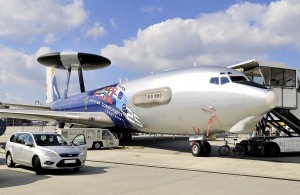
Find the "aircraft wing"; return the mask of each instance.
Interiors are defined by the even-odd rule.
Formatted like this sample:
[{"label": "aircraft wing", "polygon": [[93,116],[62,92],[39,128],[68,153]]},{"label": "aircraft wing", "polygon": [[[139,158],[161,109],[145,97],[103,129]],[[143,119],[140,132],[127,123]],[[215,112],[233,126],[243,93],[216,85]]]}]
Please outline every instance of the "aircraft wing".
[{"label": "aircraft wing", "polygon": [[31,120],[52,121],[62,121],[70,123],[75,123],[93,126],[102,128],[107,127],[112,127],[116,125],[113,122],[105,113],[101,112],[71,112],[53,111],[31,110],[20,110],[4,109],[0,109],[0,117],[5,117],[18,118]]},{"label": "aircraft wing", "polygon": [[46,110],[50,111],[52,109],[48,106],[42,106],[38,105],[40,106],[35,105],[21,104],[20,104],[4,103],[0,102],[0,108],[1,106],[5,108],[10,107],[14,107],[26,109],[39,110]]}]

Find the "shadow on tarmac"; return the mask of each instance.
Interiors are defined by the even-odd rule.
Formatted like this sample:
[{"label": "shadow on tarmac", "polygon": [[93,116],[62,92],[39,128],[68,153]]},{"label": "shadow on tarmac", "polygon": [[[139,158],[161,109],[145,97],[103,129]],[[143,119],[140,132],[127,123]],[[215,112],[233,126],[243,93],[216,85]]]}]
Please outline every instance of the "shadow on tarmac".
[{"label": "shadow on tarmac", "polygon": [[50,178],[49,176],[43,175],[37,175],[30,173],[23,172],[12,170],[14,169],[0,169],[0,188],[3,188],[17,186],[25,185],[36,182],[36,181]]},{"label": "shadow on tarmac", "polygon": [[[37,181],[51,178],[51,176],[61,176],[72,175],[72,177],[77,176],[89,175],[98,174],[102,174],[107,172],[106,170],[110,168],[108,167],[101,167],[85,166],[80,169],[79,172],[75,172],[71,169],[58,170],[44,170],[42,174],[40,175],[36,175],[33,169],[31,168],[19,165],[17,165],[13,168],[5,169],[0,169],[0,189],[3,188],[17,186],[25,185],[36,182]],[[24,172],[24,169],[29,171],[33,171],[31,172]]]},{"label": "shadow on tarmac", "polygon": [[[107,172],[106,170],[110,167],[96,167],[90,166],[84,165],[86,166],[81,167],[79,171],[73,171],[73,169],[44,169],[42,174],[40,175],[63,175],[63,176],[67,175],[78,176],[83,175],[102,174]],[[35,174],[35,172],[33,169],[33,168],[20,165],[16,165],[15,167],[9,169],[17,171],[23,171],[18,169],[22,169],[27,170],[29,171],[32,171],[32,174]]]},{"label": "shadow on tarmac", "polygon": [[[146,147],[158,149],[168,150],[172,151],[171,154],[187,153],[191,155],[191,150],[189,142],[188,137],[180,136],[175,136],[174,138],[171,136],[162,137],[160,136],[155,137],[143,136],[134,136],[131,141],[120,141],[120,146],[131,146]],[[248,160],[265,161],[269,162],[288,163],[300,163],[300,153],[287,153],[281,155],[278,157],[270,157],[254,155],[247,155],[242,159]],[[218,152],[219,149],[222,144],[213,145],[214,143],[221,142],[225,142],[222,140],[217,140],[215,141],[209,141],[211,145],[211,153],[210,157],[231,158],[237,158],[232,151],[227,157],[221,157]]]}]

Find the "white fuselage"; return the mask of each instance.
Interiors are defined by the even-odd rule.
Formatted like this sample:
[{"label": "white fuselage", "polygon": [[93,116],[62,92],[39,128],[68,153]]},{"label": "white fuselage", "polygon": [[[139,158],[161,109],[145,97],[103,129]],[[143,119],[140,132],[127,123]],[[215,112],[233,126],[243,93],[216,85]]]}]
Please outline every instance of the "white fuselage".
[{"label": "white fuselage", "polygon": [[[140,131],[149,133],[182,134],[188,135],[198,133],[204,134],[208,130],[213,133],[220,131],[230,131],[235,132],[238,130],[232,128],[239,122],[244,120],[243,124],[238,127],[240,131],[250,130],[247,125],[251,124],[250,126],[257,123],[265,113],[271,109],[276,100],[268,89],[267,89],[231,82],[224,84],[218,84],[210,83],[210,78],[216,77],[245,76],[239,72],[227,68],[209,67],[200,67],[191,69],[164,73],[120,84],[123,86],[128,97],[128,106],[138,117],[143,126]],[[169,88],[171,91],[171,97],[169,102],[165,104],[146,103],[142,105],[134,105],[133,100],[135,95],[143,90],[146,94],[149,90],[149,99],[152,91],[159,88]],[[232,72],[228,75],[228,71]]]}]

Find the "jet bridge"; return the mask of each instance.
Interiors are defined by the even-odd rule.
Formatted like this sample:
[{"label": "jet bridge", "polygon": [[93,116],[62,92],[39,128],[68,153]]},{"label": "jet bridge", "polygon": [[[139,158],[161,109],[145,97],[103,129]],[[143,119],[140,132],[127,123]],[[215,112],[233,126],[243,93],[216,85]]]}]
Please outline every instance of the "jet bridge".
[{"label": "jet bridge", "polygon": [[271,62],[258,60],[253,59],[248,61],[237,64],[229,67],[238,70],[242,72],[251,80],[255,82],[266,86],[273,90],[276,94],[278,99],[277,107],[275,108],[266,115],[266,119],[274,126],[280,131],[282,131],[291,136],[293,134],[287,130],[282,124],[284,124],[291,128],[294,132],[300,135],[300,94],[298,76],[298,70],[289,68],[284,64],[275,62]]}]

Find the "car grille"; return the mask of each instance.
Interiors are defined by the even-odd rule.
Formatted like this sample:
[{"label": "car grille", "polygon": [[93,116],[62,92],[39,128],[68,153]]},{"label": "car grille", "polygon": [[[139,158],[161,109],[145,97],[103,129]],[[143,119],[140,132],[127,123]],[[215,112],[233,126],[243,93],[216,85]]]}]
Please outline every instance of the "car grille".
[{"label": "car grille", "polygon": [[59,155],[62,157],[77,157],[79,155],[77,154],[70,154],[64,153]]},{"label": "car grille", "polygon": [[77,158],[75,163],[71,163],[65,164],[64,161],[66,160],[62,160],[60,161],[55,165],[58,167],[76,167],[81,166],[81,161],[78,159]]}]

